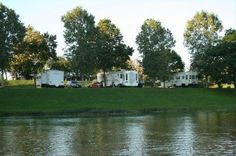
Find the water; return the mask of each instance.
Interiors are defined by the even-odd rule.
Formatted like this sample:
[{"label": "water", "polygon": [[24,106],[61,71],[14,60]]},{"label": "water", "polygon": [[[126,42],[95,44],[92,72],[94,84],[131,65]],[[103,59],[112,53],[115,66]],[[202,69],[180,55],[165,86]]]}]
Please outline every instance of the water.
[{"label": "water", "polygon": [[0,118],[0,155],[23,156],[37,155],[60,156],[68,156],[79,155],[83,156],[92,155],[100,155],[104,156],[109,155],[136,155],[134,156],[156,155],[236,155],[236,112],[204,112],[182,113],[170,113],[159,113],[156,115],[128,117],[109,117],[87,118],[41,118],[19,117],[14,117]]}]

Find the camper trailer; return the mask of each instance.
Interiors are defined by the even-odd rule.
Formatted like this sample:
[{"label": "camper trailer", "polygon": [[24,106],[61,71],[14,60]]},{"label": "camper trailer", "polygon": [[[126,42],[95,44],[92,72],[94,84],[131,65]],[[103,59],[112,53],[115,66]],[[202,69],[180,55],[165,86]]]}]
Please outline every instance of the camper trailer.
[{"label": "camper trailer", "polygon": [[38,75],[36,79],[36,86],[40,88],[43,87],[64,87],[64,71],[54,70],[50,70],[46,71]]},{"label": "camper trailer", "polygon": [[174,87],[177,86],[175,87],[186,86],[194,86],[198,84],[197,72],[191,71],[187,71],[189,72],[181,72],[174,74],[172,78],[171,83]]},{"label": "camper trailer", "polygon": [[[165,81],[165,88],[176,87],[181,87],[192,86],[196,86],[198,83],[197,72],[191,71],[187,71],[189,72],[180,72],[173,75],[169,81]],[[164,88],[164,82],[160,82],[159,88]]]},{"label": "camper trailer", "polygon": [[[106,72],[106,86],[109,87],[122,87],[120,86],[129,87],[137,87],[139,84],[139,77],[137,72],[136,71],[132,71],[120,70],[122,71],[110,72]],[[104,73],[98,73],[97,76],[97,82],[102,83],[104,87],[105,86],[104,79]]]}]

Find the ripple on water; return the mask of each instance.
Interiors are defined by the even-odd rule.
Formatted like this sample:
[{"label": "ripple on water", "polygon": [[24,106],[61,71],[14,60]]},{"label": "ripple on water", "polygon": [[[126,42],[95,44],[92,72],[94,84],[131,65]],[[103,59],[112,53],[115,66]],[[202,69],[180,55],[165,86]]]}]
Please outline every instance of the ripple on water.
[{"label": "ripple on water", "polygon": [[0,155],[88,155],[155,155],[159,154],[164,155],[199,155],[203,154],[210,155],[236,155],[236,112],[194,112],[192,113],[160,113],[156,115],[131,117],[111,117],[89,118],[23,118],[25,117],[17,118],[0,118]]}]

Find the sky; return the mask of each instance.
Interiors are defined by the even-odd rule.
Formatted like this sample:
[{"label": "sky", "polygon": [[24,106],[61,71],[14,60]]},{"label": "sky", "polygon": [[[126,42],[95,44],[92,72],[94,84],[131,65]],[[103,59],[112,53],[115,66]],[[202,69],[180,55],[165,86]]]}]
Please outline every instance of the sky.
[{"label": "sky", "polygon": [[31,25],[38,31],[42,33],[48,32],[57,35],[57,44],[58,42],[57,52],[58,56],[62,56],[65,52],[63,50],[66,46],[63,35],[64,27],[61,18],[64,14],[78,6],[82,7],[95,17],[96,24],[101,19],[106,18],[110,19],[120,30],[123,36],[124,42],[135,49],[132,59],[139,59],[141,58],[135,42],[137,36],[145,19],[151,18],[160,21],[164,27],[170,29],[176,41],[175,47],[174,48],[182,58],[186,65],[186,69],[188,69],[190,62],[190,54],[183,44],[183,35],[187,21],[192,19],[196,12],[203,10],[217,15],[221,21],[224,27],[224,30],[231,28],[236,29],[236,0],[0,0],[5,5],[10,8],[15,10],[20,17],[20,19],[26,26]]}]

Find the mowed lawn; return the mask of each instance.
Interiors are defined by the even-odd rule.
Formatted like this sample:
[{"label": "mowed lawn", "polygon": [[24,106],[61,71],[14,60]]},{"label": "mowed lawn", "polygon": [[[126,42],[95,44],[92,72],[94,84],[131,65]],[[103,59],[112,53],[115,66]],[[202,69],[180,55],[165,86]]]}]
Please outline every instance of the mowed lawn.
[{"label": "mowed lawn", "polygon": [[69,114],[90,112],[146,112],[158,110],[213,110],[217,109],[236,110],[236,100],[235,91],[232,89],[214,89],[192,88],[161,89],[153,88],[83,88],[77,89],[59,88],[61,89],[53,88],[40,89],[30,88],[10,87],[0,88],[0,115],[48,114]]}]

